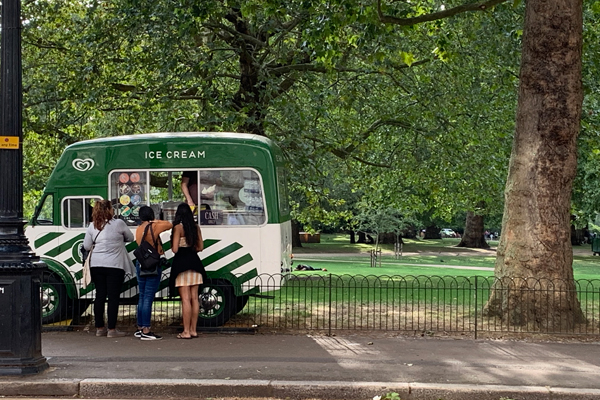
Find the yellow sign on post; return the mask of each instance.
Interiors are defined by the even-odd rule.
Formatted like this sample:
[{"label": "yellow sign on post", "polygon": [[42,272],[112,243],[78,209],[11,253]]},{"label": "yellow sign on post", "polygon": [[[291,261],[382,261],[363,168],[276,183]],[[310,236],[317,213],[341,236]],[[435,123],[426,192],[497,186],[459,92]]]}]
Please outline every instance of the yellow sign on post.
[{"label": "yellow sign on post", "polygon": [[19,149],[19,137],[17,136],[0,136],[0,149]]}]

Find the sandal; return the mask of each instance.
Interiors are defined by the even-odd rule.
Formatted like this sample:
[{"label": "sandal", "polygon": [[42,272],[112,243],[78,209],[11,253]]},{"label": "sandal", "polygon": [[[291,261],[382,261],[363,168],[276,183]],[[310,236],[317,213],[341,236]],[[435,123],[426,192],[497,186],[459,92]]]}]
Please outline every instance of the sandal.
[{"label": "sandal", "polygon": [[193,335],[192,333],[191,338],[197,338],[200,336],[197,334]]},{"label": "sandal", "polygon": [[189,340],[187,339],[192,339],[191,335],[190,337],[185,337],[180,334],[182,333],[180,333],[175,337],[178,339],[184,339]]}]

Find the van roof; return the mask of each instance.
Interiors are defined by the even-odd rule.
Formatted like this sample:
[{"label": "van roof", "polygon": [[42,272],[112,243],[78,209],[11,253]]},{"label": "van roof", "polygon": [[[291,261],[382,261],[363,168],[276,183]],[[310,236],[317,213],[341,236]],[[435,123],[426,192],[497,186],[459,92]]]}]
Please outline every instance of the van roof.
[{"label": "van roof", "polygon": [[278,146],[268,138],[259,135],[239,133],[187,132],[177,133],[165,132],[98,138],[74,143],[65,149],[49,179],[46,187],[47,191],[57,187],[106,186],[108,172],[115,170],[174,169],[252,167],[264,173],[273,169],[274,165],[283,163],[282,153]]},{"label": "van roof", "polygon": [[274,143],[266,137],[254,134],[227,132],[159,132],[151,133],[130,135],[103,137],[80,141],[70,145],[67,148],[82,146],[101,143],[104,144],[117,144],[129,142],[147,141],[158,140],[162,141],[166,140],[181,141],[188,139],[194,140],[203,139],[213,139],[217,141],[221,140],[234,141],[245,141],[262,142],[269,145]]}]

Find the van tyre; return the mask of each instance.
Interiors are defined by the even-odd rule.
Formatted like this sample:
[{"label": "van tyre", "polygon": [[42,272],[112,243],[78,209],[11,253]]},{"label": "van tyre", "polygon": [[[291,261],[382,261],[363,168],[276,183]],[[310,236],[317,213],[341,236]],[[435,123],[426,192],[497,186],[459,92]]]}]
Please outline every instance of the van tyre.
[{"label": "van tyre", "polygon": [[68,302],[68,298],[65,285],[54,273],[48,273],[44,272],[42,277],[41,286],[41,298],[42,324],[49,324],[61,321],[67,318]]},{"label": "van tyre", "polygon": [[236,299],[232,285],[227,280],[213,279],[208,279],[207,282],[200,286],[199,295],[199,303],[200,305],[198,323],[198,327],[218,327],[224,325],[236,311]]}]

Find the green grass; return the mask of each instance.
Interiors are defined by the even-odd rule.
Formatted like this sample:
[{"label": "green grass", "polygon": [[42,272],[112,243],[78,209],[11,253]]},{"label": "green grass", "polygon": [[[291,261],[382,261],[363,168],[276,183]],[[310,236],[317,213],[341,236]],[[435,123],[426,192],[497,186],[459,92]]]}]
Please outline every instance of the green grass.
[{"label": "green grass", "polygon": [[[370,253],[374,246],[362,244],[350,245],[348,235],[321,235],[322,243],[308,244],[294,251],[294,266],[305,264],[324,269],[317,271],[295,271],[279,284],[277,280],[266,282],[262,289],[273,298],[250,298],[245,312],[240,314],[240,318],[246,318],[254,324],[267,325],[284,329],[372,329],[427,330],[455,332],[471,330],[477,316],[481,330],[500,330],[504,328],[499,320],[482,318],[481,311],[490,295],[490,288],[494,281],[495,247],[498,243],[492,242],[492,250],[484,250],[457,248],[458,239],[426,240],[405,240],[402,257],[395,258],[392,245],[384,245],[380,264],[372,268]],[[588,245],[575,248],[574,272],[578,283],[578,295],[584,313],[592,324],[581,329],[596,331],[596,317],[600,311],[600,295],[598,291],[600,275],[600,257],[594,257]],[[272,291],[267,287],[269,283],[273,284]],[[533,295],[544,296],[542,291]]]},{"label": "green grass", "polygon": [[[334,234],[321,234],[321,243],[303,244],[303,248],[294,248],[294,267],[300,264],[307,264],[313,267],[325,269],[326,271],[293,272],[297,274],[372,275],[381,276],[392,276],[396,275],[407,276],[493,276],[496,241],[491,241],[492,250],[467,249],[455,247],[460,239],[451,238],[436,240],[404,239],[403,256],[398,258],[394,257],[393,245],[382,245],[381,263],[377,262],[377,267],[371,267],[370,251],[375,247],[370,244],[350,244],[348,235]],[[600,279],[600,257],[594,257],[589,246],[575,246],[573,264],[575,279],[580,280]]]}]

